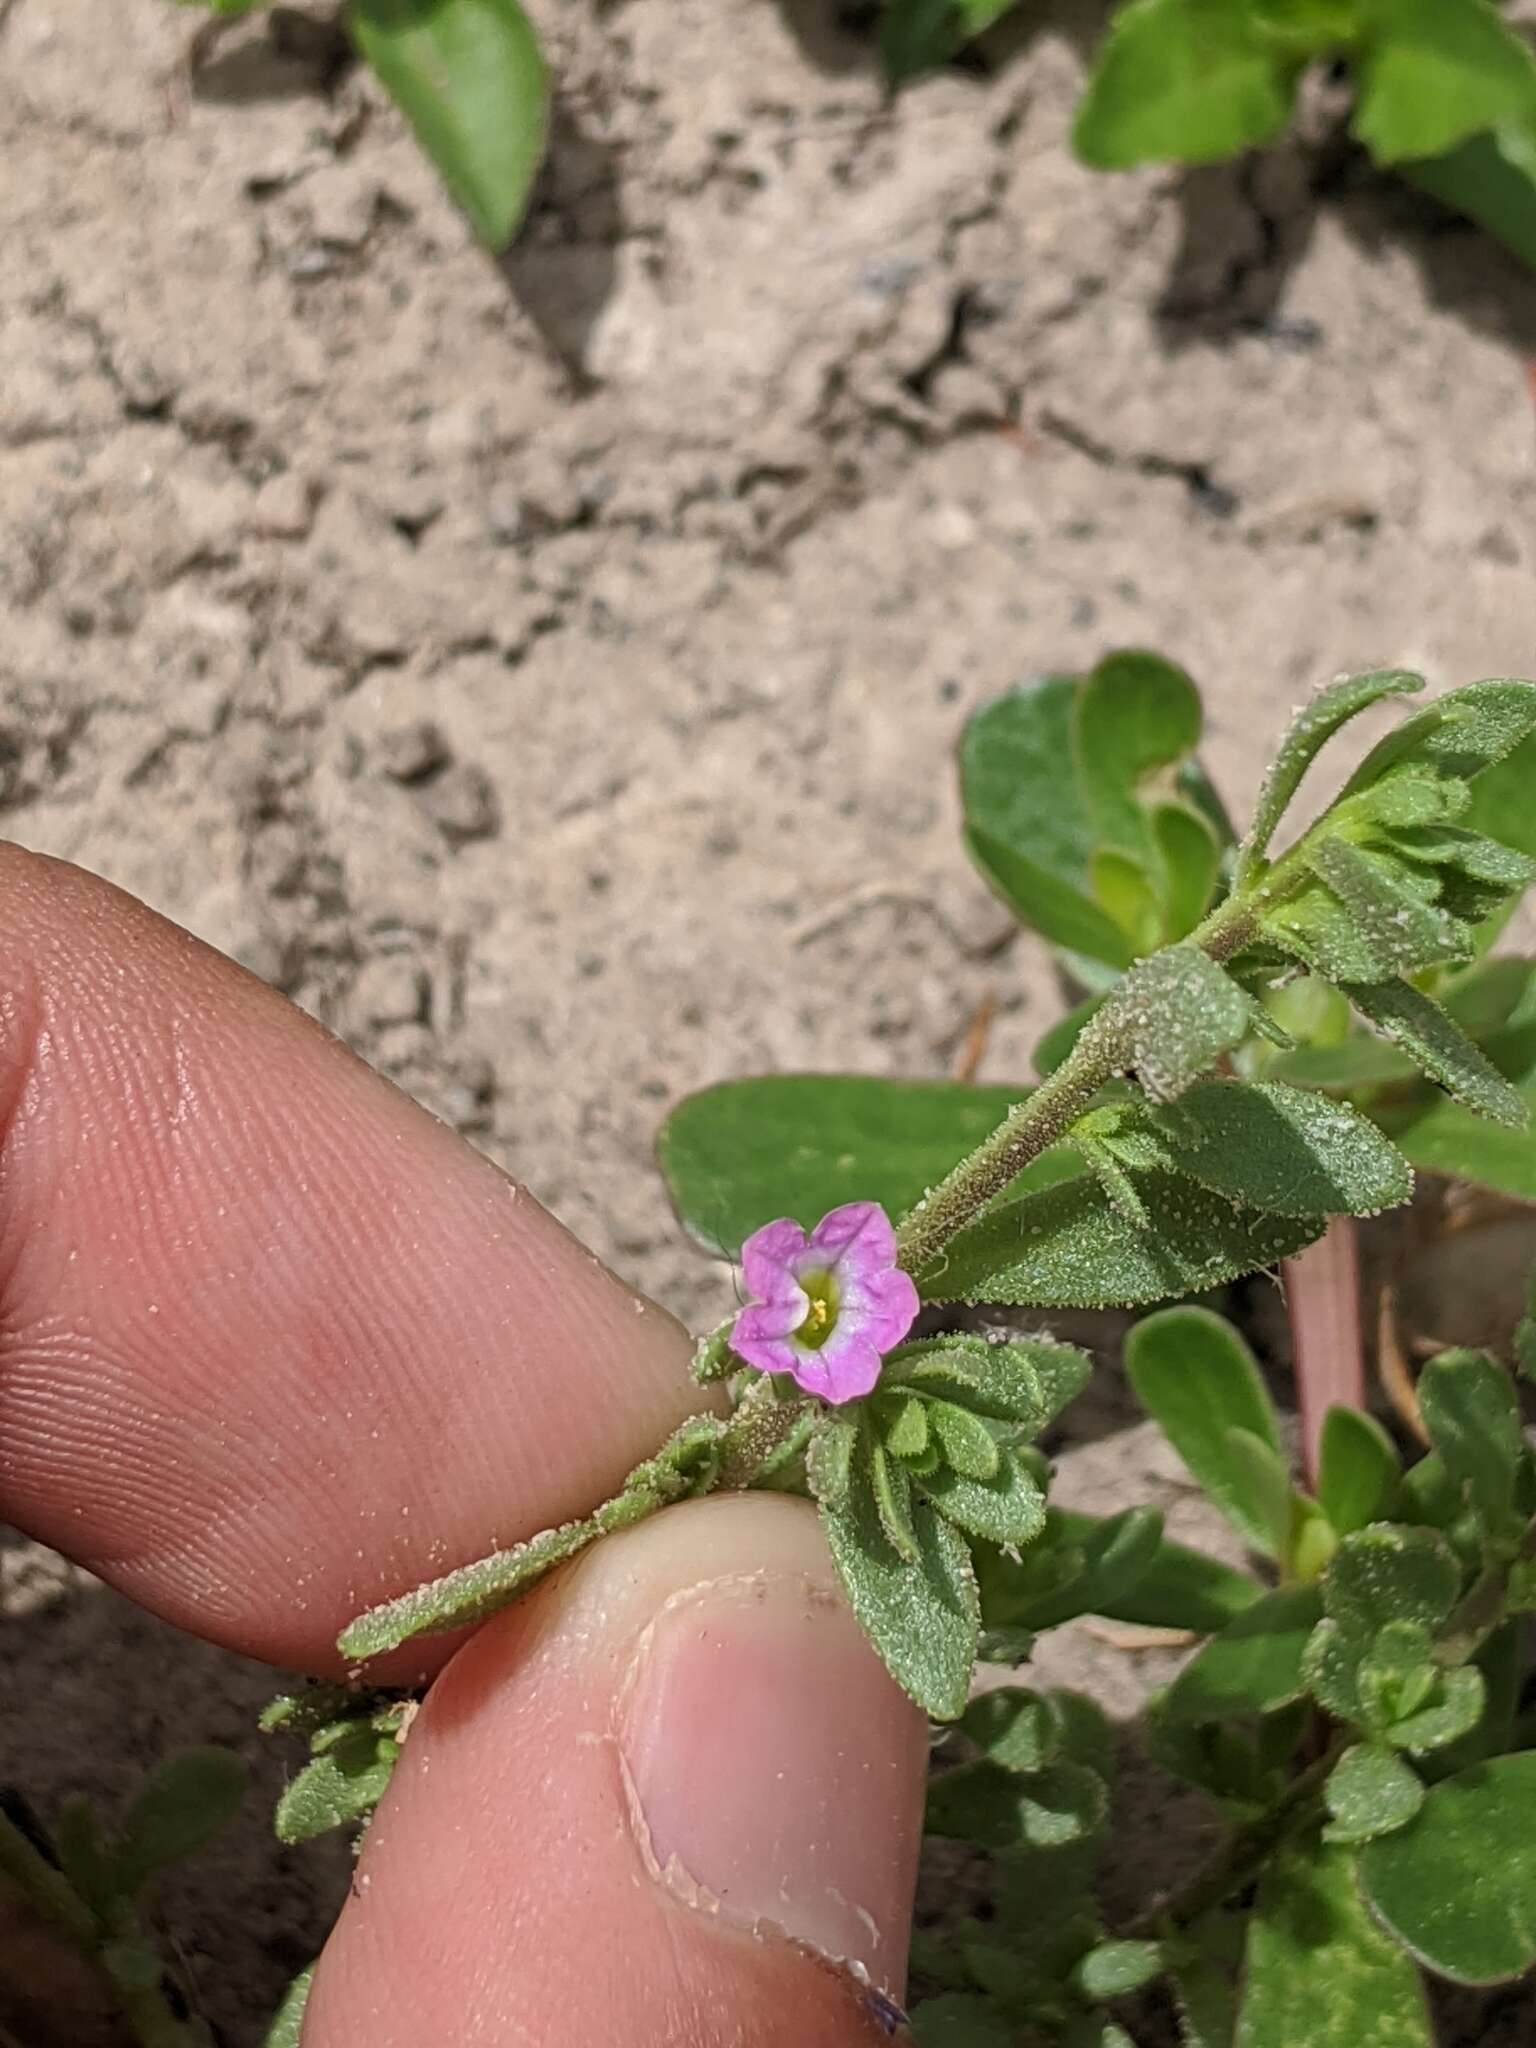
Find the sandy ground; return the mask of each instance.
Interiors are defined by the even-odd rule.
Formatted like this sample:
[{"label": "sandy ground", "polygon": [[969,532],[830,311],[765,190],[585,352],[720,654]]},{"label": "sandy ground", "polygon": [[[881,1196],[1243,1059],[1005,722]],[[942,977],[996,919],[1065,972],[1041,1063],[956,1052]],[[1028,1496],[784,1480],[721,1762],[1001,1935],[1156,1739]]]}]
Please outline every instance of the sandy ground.
[{"label": "sandy ground", "polygon": [[[192,85],[180,65],[192,18],[156,0],[13,0],[0,11],[0,824],[16,838],[105,872],[274,981],[520,1176],[624,1273],[690,1318],[715,1309],[726,1283],[681,1243],[649,1156],[666,1103],[709,1079],[772,1066],[942,1074],[984,995],[1000,1000],[987,1073],[1013,1075],[1057,1002],[1049,974],[966,869],[945,758],[968,708],[1029,673],[1148,643],[1186,661],[1209,693],[1209,761],[1234,805],[1252,797],[1267,735],[1306,688],[1342,667],[1407,662],[1446,682],[1533,670],[1535,282],[1441,213],[1372,175],[1314,106],[1305,139],[1256,165],[1192,176],[1090,177],[1063,150],[1081,55],[1103,9],[1048,0],[990,43],[983,72],[934,79],[887,108],[860,43],[814,0],[539,5],[563,94],[552,163],[528,234],[499,270],[477,253],[393,114],[312,29],[237,25]],[[7,1652],[43,1675],[37,1713],[7,1702],[6,1769],[47,1796],[81,1778],[106,1785],[171,1739],[239,1736],[267,1677],[191,1648],[20,1550],[9,1558]],[[321,1926],[337,1862],[259,1850],[256,1823],[181,1901],[212,2009],[236,2045]]]}]

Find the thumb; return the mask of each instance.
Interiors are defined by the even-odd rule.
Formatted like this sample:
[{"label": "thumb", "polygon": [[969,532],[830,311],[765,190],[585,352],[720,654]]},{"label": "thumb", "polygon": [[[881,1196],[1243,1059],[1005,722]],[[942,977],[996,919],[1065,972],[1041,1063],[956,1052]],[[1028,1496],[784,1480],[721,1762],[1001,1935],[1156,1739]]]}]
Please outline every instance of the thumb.
[{"label": "thumb", "polygon": [[730,1495],[679,1507],[604,1543],[473,1639],[445,1669],[412,1727],[389,1791],[369,1832],[351,1895],[318,1967],[302,2038],[307,2048],[698,2048],[846,2048],[888,2040],[896,2018],[885,1999],[901,1996],[921,1818],[926,1725],[889,1678],[845,1605],[811,1509],[782,1495]]}]

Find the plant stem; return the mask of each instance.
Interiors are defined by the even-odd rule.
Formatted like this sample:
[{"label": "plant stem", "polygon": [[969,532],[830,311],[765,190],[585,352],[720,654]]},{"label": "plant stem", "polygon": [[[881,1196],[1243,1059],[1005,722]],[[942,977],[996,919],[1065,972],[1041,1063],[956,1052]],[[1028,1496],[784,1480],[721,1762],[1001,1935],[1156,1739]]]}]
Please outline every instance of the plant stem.
[{"label": "plant stem", "polygon": [[805,1400],[781,1400],[771,1378],[764,1376],[751,1386],[739,1404],[722,1441],[722,1455],[714,1490],[742,1489],[750,1485],[777,1451],[797,1429],[811,1404]]},{"label": "plant stem", "polygon": [[1294,1780],[1271,1808],[1245,1827],[1236,1831],[1209,1864],[1163,1901],[1141,1912],[1126,1931],[1127,1938],[1151,1938],[1170,1925],[1183,1929],[1193,1926],[1256,1876],[1280,1841],[1316,1806],[1327,1778],[1350,1740],[1339,1735],[1326,1751]]},{"label": "plant stem", "polygon": [[[908,1214],[897,1231],[898,1261],[909,1272],[921,1271],[974,1216],[1050,1145],[1058,1141],[1084,1112],[1100,1089],[1125,1068],[1125,1057],[1113,995],[1080,1034],[1068,1058]],[[1182,943],[1196,945],[1218,964],[1231,957],[1254,937],[1256,909],[1244,898],[1228,898]]]},{"label": "plant stem", "polygon": [[1362,1343],[1357,1230],[1352,1217],[1339,1216],[1332,1218],[1322,1239],[1282,1264],[1282,1287],[1290,1325],[1300,1426],[1303,1475],[1309,1490],[1316,1487],[1322,1427],[1329,1408],[1337,1405],[1364,1412],[1367,1405]]}]

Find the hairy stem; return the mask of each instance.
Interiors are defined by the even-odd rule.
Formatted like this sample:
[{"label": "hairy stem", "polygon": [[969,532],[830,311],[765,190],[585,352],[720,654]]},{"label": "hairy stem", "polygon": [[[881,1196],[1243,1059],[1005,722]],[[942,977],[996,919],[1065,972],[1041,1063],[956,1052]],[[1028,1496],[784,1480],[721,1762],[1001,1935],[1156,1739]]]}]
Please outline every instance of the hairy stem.
[{"label": "hairy stem", "polygon": [[[1125,1069],[1125,1059],[1113,996],[1083,1030],[1067,1059],[903,1219],[897,1233],[899,1263],[910,1272],[922,1271],[978,1212],[1014,1180],[1021,1171],[1069,1130],[1104,1085]],[[1218,964],[1230,958],[1253,938],[1256,911],[1246,899],[1230,898],[1183,942],[1197,945]]]},{"label": "hairy stem", "polygon": [[714,1491],[748,1487],[800,1424],[811,1404],[804,1400],[780,1400],[772,1380],[766,1376],[750,1386],[730,1422],[722,1443],[722,1454]]}]

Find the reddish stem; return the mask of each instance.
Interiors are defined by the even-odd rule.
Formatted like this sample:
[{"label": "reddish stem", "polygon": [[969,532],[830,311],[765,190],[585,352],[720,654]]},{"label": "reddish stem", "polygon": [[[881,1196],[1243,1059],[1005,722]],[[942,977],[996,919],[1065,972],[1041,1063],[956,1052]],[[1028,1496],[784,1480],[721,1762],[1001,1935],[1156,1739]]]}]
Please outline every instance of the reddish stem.
[{"label": "reddish stem", "polygon": [[1337,1217],[1319,1241],[1282,1265],[1282,1282],[1291,1329],[1304,1480],[1309,1489],[1315,1487],[1323,1420],[1332,1405],[1366,1410],[1366,1380],[1362,1337],[1357,1233],[1353,1217]]}]

